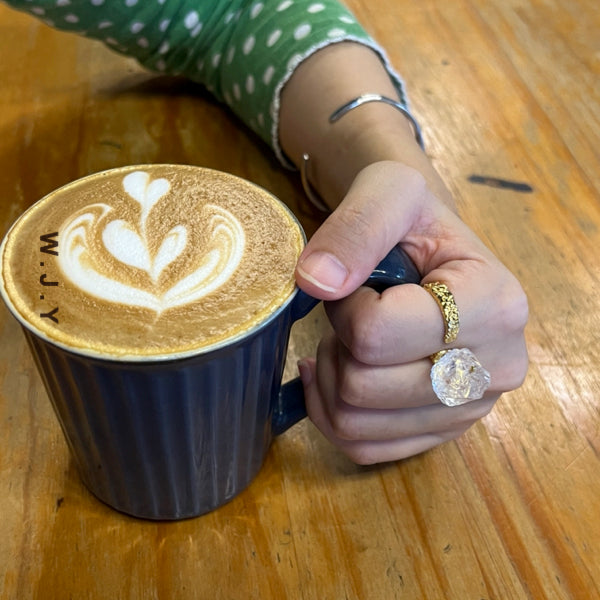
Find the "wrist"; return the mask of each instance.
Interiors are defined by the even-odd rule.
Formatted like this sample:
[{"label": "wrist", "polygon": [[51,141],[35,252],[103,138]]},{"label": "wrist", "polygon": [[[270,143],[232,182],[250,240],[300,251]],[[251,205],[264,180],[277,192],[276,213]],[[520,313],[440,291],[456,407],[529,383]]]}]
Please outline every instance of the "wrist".
[{"label": "wrist", "polygon": [[423,174],[434,194],[441,195],[445,189],[426,156],[419,147],[411,124],[404,114],[395,107],[381,102],[373,102],[358,106],[332,124],[329,119],[334,112],[350,100],[366,93],[376,93],[395,99],[398,93],[379,59],[370,49],[351,42],[336,44],[319,51],[300,65],[282,91],[279,127],[280,145],[290,160],[299,168],[304,154],[311,156],[307,175],[312,186],[332,209],[338,205],[359,172],[369,165],[381,161],[395,161],[414,168]]},{"label": "wrist", "polygon": [[306,151],[310,158],[307,174],[311,187],[315,189],[329,207],[334,208],[340,203],[358,174],[369,165],[384,162],[394,162],[413,168],[422,175],[430,192],[453,208],[454,204],[449,192],[428,158],[417,142],[414,129],[406,117],[394,107],[379,103],[362,106],[344,115],[343,120],[329,125],[328,129],[311,141],[312,152]]},{"label": "wrist", "polygon": [[340,121],[329,124],[327,131],[315,148],[316,153],[313,160],[319,167],[315,175],[315,185],[329,202],[339,203],[358,173],[371,164],[383,161],[391,161],[414,164],[416,157],[424,155],[415,139],[414,133],[407,118],[391,106],[373,103],[359,107],[348,113]]}]

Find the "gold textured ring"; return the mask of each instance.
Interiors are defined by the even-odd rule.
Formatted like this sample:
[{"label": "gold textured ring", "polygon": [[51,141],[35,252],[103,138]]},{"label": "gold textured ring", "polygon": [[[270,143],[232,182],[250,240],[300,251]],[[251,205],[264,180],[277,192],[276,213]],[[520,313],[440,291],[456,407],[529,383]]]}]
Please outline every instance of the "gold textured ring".
[{"label": "gold textured ring", "polygon": [[444,349],[437,352],[433,354],[429,357],[432,363],[435,364],[449,351]]},{"label": "gold textured ring", "polygon": [[437,303],[441,310],[445,325],[444,342],[448,344],[456,340],[458,335],[460,326],[459,319],[459,312],[453,295],[450,291],[446,284],[438,282],[424,283],[423,288],[430,293]]}]

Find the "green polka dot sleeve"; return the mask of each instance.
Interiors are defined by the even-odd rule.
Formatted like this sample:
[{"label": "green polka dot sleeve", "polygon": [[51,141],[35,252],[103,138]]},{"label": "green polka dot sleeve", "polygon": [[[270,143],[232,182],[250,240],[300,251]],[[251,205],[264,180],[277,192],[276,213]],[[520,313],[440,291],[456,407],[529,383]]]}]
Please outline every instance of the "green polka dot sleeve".
[{"label": "green polka dot sleeve", "polygon": [[282,163],[288,164],[280,148],[277,136],[280,92],[298,65],[316,51],[330,44],[346,40],[356,41],[374,49],[380,56],[398,90],[402,103],[407,104],[402,83],[391,67],[383,50],[373,41],[347,9],[335,0],[230,0],[226,1],[178,0],[3,0],[14,7],[37,16],[50,26],[100,40],[116,51],[134,57],[147,68],[157,72],[182,75],[201,83],[219,100],[226,103],[250,128],[271,145]]}]

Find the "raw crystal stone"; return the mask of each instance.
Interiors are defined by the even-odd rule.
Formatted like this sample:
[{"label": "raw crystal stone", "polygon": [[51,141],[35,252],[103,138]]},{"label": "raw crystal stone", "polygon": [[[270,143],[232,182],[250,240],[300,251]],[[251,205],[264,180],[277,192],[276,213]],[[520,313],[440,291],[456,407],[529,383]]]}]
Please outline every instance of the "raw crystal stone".
[{"label": "raw crystal stone", "polygon": [[431,369],[431,378],[433,389],[440,401],[449,406],[456,406],[482,398],[491,381],[490,374],[479,362],[475,356],[468,348],[450,350],[435,362]]}]

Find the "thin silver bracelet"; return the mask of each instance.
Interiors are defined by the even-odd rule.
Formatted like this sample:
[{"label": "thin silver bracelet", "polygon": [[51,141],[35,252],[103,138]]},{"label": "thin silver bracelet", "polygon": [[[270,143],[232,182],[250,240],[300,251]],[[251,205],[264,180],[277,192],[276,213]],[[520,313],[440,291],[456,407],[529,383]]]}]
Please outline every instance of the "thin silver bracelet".
[{"label": "thin silver bracelet", "polygon": [[371,93],[364,94],[350,101],[339,108],[332,113],[329,118],[329,122],[333,123],[337,121],[350,111],[364,104],[372,102],[381,102],[392,106],[401,112],[410,122],[414,132],[415,138],[420,147],[424,150],[424,143],[420,126],[411,113],[399,102],[387,97],[378,94]]},{"label": "thin silver bracelet", "polygon": [[[372,102],[381,102],[392,106],[401,112],[409,121],[413,129],[416,141],[423,150],[425,149],[421,129],[418,123],[411,113],[399,102],[387,97],[378,94],[368,93],[353,99],[334,111],[329,118],[329,123],[334,123],[340,119],[346,114],[352,110],[364,104]],[[308,154],[304,152],[300,168],[301,181],[305,193],[310,202],[318,209],[323,212],[330,212],[330,210],[318,195],[313,189],[308,179],[307,171],[310,158]]]}]

